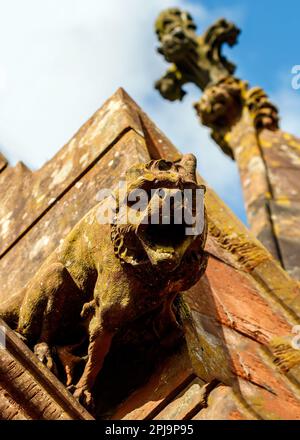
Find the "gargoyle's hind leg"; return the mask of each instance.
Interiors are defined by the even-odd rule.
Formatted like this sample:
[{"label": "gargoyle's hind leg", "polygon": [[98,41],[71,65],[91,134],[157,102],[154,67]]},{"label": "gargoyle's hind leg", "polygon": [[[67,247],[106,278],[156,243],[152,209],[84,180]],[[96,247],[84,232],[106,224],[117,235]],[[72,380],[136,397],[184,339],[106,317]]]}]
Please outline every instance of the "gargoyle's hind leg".
[{"label": "gargoyle's hind leg", "polygon": [[78,383],[77,383],[74,395],[83,405],[89,409],[93,409],[93,401],[91,392],[98,374],[102,367],[105,357],[109,350],[114,333],[106,330],[103,326],[100,326],[93,331],[90,337],[90,342],[88,352],[88,359],[83,373]]},{"label": "gargoyle's hind leg", "polygon": [[51,351],[46,348],[52,346],[54,338],[63,318],[63,314],[64,304],[68,296],[72,295],[72,290],[77,288],[67,269],[60,263],[55,263],[42,270],[28,287],[27,292],[20,310],[19,322],[17,331],[30,342],[35,345],[35,350],[39,356],[43,362],[49,365],[49,358]]}]

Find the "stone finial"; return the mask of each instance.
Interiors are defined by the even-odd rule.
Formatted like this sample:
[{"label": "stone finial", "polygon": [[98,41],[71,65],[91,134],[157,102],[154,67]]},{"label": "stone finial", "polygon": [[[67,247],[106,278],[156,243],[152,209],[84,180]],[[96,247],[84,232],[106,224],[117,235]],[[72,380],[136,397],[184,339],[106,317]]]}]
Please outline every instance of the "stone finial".
[{"label": "stone finial", "polygon": [[225,154],[234,157],[232,142],[228,142],[227,135],[240,120],[245,110],[247,110],[256,130],[266,128],[273,131],[279,129],[279,118],[277,109],[269,100],[265,92],[257,87],[249,89],[247,83],[233,76],[236,67],[222,55],[222,47],[225,42],[230,46],[236,44],[240,30],[232,23],[224,19],[219,19],[201,36],[196,36],[196,25],[189,13],[176,8],[171,8],[162,12],[157,19],[155,27],[160,44],[158,51],[172,64],[163,77],[155,83],[155,87],[165,99],[172,101],[182,100],[186,93],[183,89],[183,85],[189,82],[196,84],[204,92],[201,98],[194,106],[202,124],[211,128],[211,136],[219,145]]},{"label": "stone finial", "polygon": [[198,86],[203,90],[209,85],[217,82],[223,78],[233,74],[235,70],[235,66],[224,57],[221,52],[223,43],[226,43],[232,46],[236,43],[240,30],[233,24],[224,19],[220,19],[213,25],[201,36],[196,35],[196,25],[190,14],[177,8],[172,8],[164,11],[160,14],[156,22],[155,27],[160,44],[157,51],[162,54],[167,61],[173,63],[162,78],[156,82],[155,86],[159,91],[163,97],[172,101],[183,98],[185,93],[182,87],[185,83],[192,82]]}]

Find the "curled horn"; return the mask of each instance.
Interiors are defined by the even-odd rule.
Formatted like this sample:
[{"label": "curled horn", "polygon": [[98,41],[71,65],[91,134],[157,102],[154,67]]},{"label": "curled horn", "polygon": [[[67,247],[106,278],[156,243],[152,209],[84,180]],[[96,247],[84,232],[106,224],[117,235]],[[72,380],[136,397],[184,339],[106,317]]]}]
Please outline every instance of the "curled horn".
[{"label": "curled horn", "polygon": [[187,154],[183,156],[180,162],[180,165],[184,168],[185,172],[186,173],[188,178],[187,180],[189,180],[196,183],[197,182],[196,175],[196,171],[197,161],[196,157],[192,154]]}]

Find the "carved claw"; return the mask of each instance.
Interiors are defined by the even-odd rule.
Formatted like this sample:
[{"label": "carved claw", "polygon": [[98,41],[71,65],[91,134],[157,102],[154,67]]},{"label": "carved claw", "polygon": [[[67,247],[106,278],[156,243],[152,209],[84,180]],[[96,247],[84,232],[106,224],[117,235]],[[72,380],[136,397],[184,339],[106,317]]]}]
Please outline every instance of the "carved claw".
[{"label": "carved claw", "polygon": [[56,375],[57,375],[57,369],[52,357],[51,349],[46,342],[42,342],[37,344],[34,347],[34,353],[43,364],[47,366],[48,369]]},{"label": "carved claw", "polygon": [[83,387],[76,388],[75,386],[75,390],[73,394],[73,395],[79,402],[81,404],[87,409],[91,411],[95,410],[94,409],[94,401],[91,393],[87,388]]}]

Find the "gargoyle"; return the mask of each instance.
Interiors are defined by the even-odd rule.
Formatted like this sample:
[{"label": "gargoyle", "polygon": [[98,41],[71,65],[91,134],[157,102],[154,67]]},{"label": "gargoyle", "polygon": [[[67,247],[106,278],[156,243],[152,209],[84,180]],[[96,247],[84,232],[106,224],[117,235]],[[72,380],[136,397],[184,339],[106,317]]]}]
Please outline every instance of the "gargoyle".
[{"label": "gargoyle", "polygon": [[[107,200],[95,206],[73,229],[54,252],[48,258],[26,288],[24,299],[18,313],[16,330],[42,361],[54,371],[55,366],[52,356],[54,346],[66,374],[68,387],[73,385],[74,396],[87,407],[92,406],[92,389],[115,334],[131,321],[154,310],[158,311],[156,320],[153,324],[155,332],[163,336],[178,328],[173,306],[175,297],[195,284],[206,269],[207,257],[204,248],[207,232],[205,211],[203,229],[194,235],[186,235],[186,223],[175,224],[175,213],[186,208],[184,198],[181,204],[171,202],[170,224],[165,224],[162,213],[171,189],[181,193],[186,189],[191,189],[193,196],[201,188],[196,181],[196,158],[192,155],[187,155],[177,162],[168,162],[164,160],[155,160],[131,168],[126,175],[127,191],[124,199],[116,197],[116,208],[112,223],[102,224],[99,220],[99,210]],[[74,355],[74,347],[79,347],[82,336],[89,340],[84,372],[75,386],[72,373],[75,364],[82,360]],[[127,196],[137,190],[144,190],[149,196],[148,202],[137,211],[136,206]],[[155,225],[148,221],[153,214],[158,220]],[[126,210],[129,219],[136,218],[135,222],[122,218]]]}]

